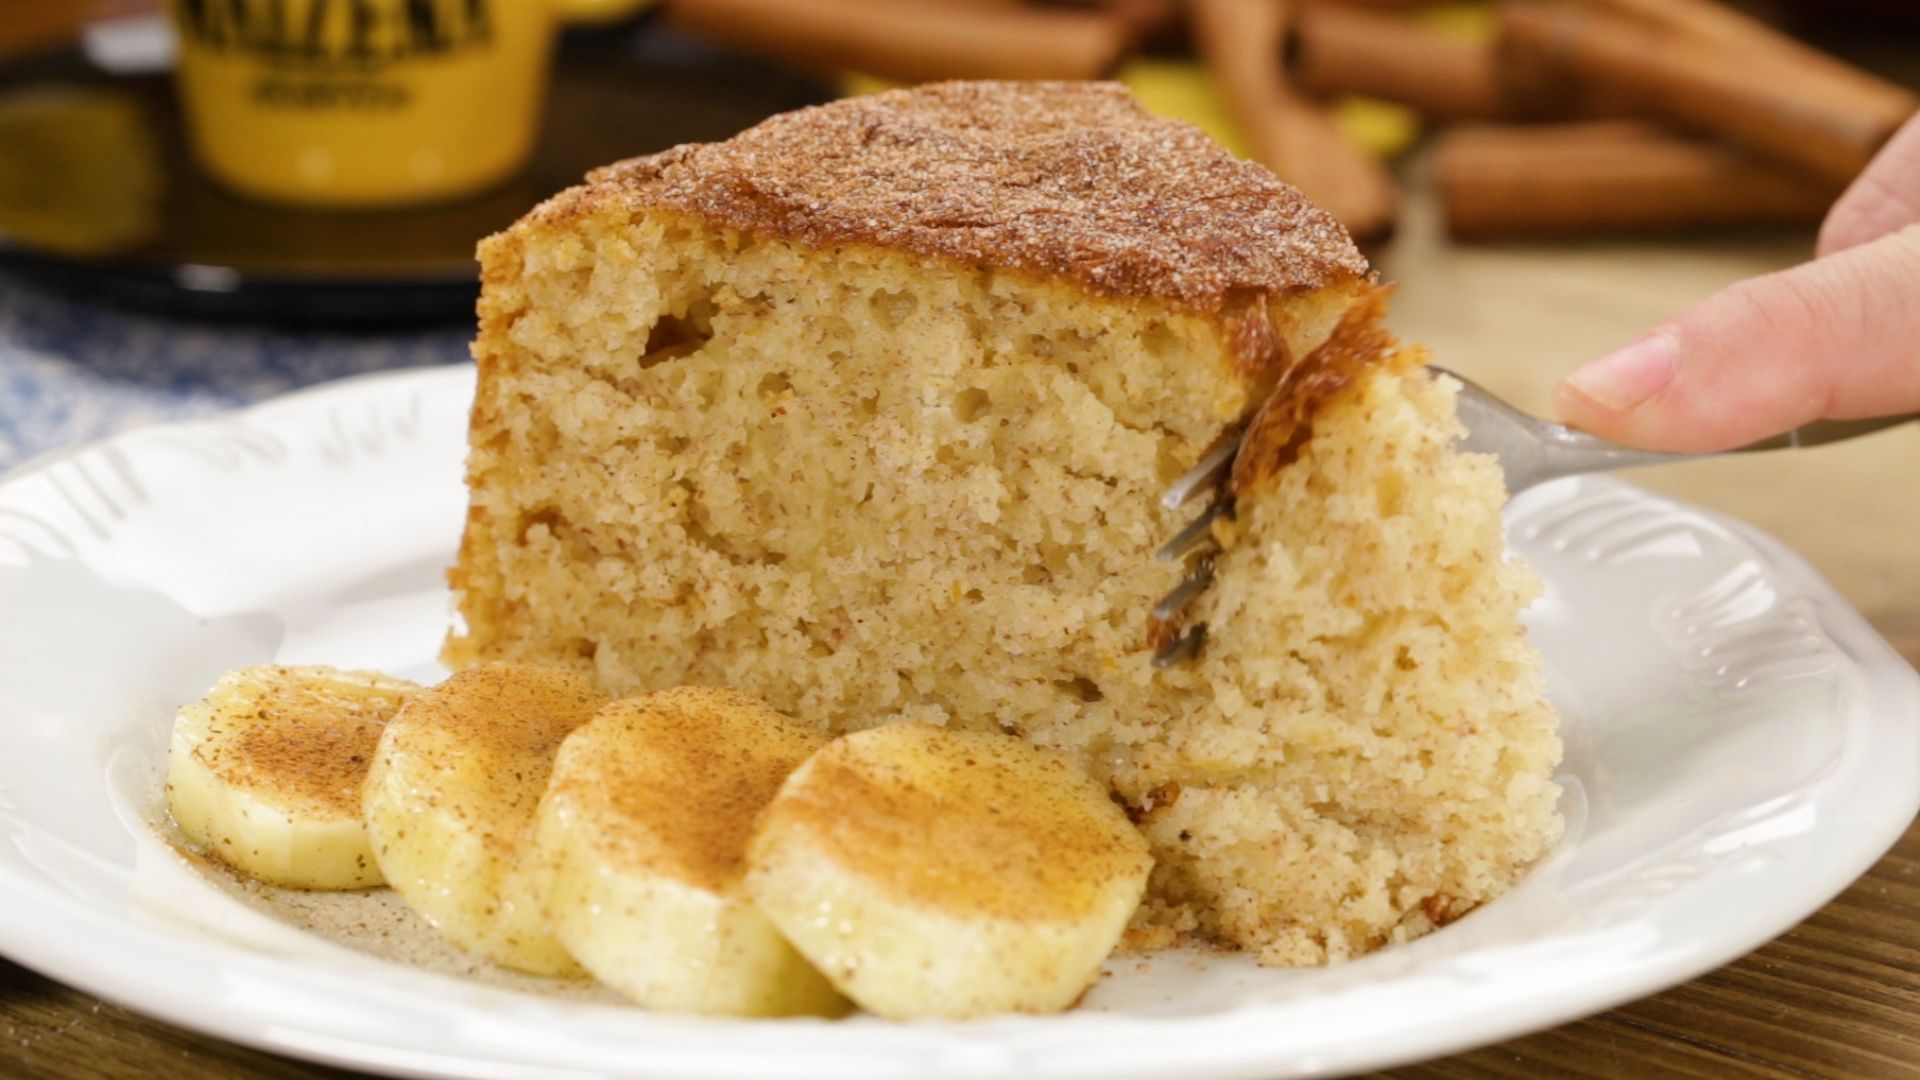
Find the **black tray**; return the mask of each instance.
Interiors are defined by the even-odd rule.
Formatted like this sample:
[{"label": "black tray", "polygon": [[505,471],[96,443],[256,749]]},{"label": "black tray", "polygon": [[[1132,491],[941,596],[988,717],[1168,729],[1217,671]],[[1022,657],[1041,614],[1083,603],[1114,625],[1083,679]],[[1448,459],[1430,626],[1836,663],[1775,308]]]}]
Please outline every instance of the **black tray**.
[{"label": "black tray", "polygon": [[[114,150],[149,160],[143,181],[137,169],[98,168],[88,187],[124,180],[151,189],[157,168],[158,203],[139,234],[100,252],[61,251],[0,228],[0,265],[15,267],[36,282],[113,302],[187,315],[343,325],[470,319],[476,287],[475,241],[511,222],[542,198],[575,182],[591,167],[685,142],[719,140],[774,113],[828,99],[832,90],[818,80],[717,50],[645,25],[567,33],[558,47],[544,128],[531,162],[518,176],[489,192],[457,202],[380,212],[315,211],[267,204],[230,193],[199,174],[189,160],[168,74],[114,76],[91,65],[79,51],[30,58],[0,67],[0,101],[20,92],[80,88],[109,91],[138,107],[150,134],[97,157],[112,161]],[[73,140],[21,140],[0,150],[32,172],[59,177],[79,167],[71,161],[35,164],[31,154],[73,153]]]}]

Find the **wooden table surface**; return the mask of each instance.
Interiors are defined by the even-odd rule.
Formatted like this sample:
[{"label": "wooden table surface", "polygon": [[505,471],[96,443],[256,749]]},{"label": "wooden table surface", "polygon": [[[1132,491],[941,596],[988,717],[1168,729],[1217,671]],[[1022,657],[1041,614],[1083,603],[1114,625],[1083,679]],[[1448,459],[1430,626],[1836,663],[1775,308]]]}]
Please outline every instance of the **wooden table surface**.
[{"label": "wooden table surface", "polygon": [[[1400,1080],[1464,1077],[1920,1077],[1920,828],[1910,828],[1894,849],[1849,889],[1801,925],[1729,966],[1669,991],[1557,1029],[1385,1074]],[[1552,382],[1582,359],[1620,342],[1677,308],[1743,276],[1785,266],[1806,255],[1810,234],[1638,243],[1460,248],[1443,240],[1424,201],[1416,197],[1398,240],[1377,259],[1387,277],[1403,282],[1392,320],[1404,336],[1431,344],[1438,359],[1537,413],[1544,411]],[[1912,663],[1920,657],[1920,425],[1817,451],[1669,467],[1637,478],[1649,486],[1742,517],[1786,541],[1814,563]],[[341,1077],[352,1075],[247,1050],[158,1023],[0,960],[0,1079],[69,1080],[76,1078]]]}]

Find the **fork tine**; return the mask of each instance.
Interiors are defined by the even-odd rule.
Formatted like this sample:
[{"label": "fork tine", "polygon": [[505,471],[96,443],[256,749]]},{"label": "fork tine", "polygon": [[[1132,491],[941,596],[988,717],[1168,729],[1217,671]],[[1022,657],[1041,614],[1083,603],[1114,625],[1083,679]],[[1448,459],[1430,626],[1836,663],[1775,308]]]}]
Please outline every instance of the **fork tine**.
[{"label": "fork tine", "polygon": [[1184,579],[1165,595],[1153,608],[1153,618],[1163,622],[1170,622],[1207,588],[1213,577],[1214,561],[1210,556],[1201,560],[1194,572]]},{"label": "fork tine", "polygon": [[1199,653],[1206,636],[1206,624],[1199,622],[1178,636],[1169,641],[1154,653],[1152,661],[1153,668],[1163,670],[1191,659]]},{"label": "fork tine", "polygon": [[1221,496],[1215,499],[1205,510],[1156,552],[1155,558],[1161,561],[1174,561],[1180,559],[1202,542],[1211,540],[1211,522],[1224,512],[1230,511],[1232,500]]},{"label": "fork tine", "polygon": [[[1151,614],[1161,623],[1170,623],[1210,586],[1214,571],[1214,558],[1219,546],[1213,541],[1211,525],[1222,513],[1233,513],[1233,501],[1224,484],[1246,434],[1244,425],[1217,444],[1162,494],[1160,504],[1169,511],[1183,506],[1204,490],[1213,492],[1212,502],[1192,521],[1156,552],[1156,559],[1169,562],[1181,560],[1203,544],[1210,546],[1191,573],[1158,601]],[[1196,623],[1158,648],[1150,661],[1155,669],[1164,670],[1194,659],[1202,650],[1206,637],[1206,624]]]},{"label": "fork tine", "polygon": [[1196,465],[1167,488],[1159,500],[1165,509],[1175,509],[1185,504],[1201,491],[1213,486],[1231,464],[1240,444],[1242,434],[1236,433],[1233,437],[1224,441],[1204,456]]}]

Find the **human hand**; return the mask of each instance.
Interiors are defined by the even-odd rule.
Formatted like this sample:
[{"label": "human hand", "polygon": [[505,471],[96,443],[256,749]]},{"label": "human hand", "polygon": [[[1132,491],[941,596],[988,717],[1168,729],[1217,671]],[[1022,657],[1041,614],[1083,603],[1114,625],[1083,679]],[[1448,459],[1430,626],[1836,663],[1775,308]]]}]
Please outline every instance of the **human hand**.
[{"label": "human hand", "polygon": [[1729,449],[1815,421],[1920,412],[1920,116],[1908,122],[1838,200],[1821,228],[1816,259],[1790,269],[1740,282],[1661,324],[1638,339],[1581,367],[1557,386],[1553,402],[1562,419],[1581,429],[1631,445],[1679,452]]}]

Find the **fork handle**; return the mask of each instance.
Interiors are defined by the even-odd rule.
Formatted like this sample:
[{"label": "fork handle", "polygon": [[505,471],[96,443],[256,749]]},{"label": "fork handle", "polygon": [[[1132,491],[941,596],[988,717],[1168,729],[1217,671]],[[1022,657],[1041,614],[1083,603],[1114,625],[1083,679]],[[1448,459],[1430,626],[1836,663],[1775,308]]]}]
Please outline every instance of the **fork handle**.
[{"label": "fork handle", "polygon": [[1525,482],[1512,490],[1559,477],[1720,456],[1727,454],[1811,447],[1862,436],[1920,419],[1920,413],[1849,420],[1816,421],[1769,438],[1720,452],[1688,453],[1654,451],[1625,446],[1554,423],[1536,421],[1543,443],[1542,452],[1526,474]]},{"label": "fork handle", "polygon": [[1809,447],[1854,438],[1920,419],[1920,413],[1846,420],[1817,421],[1773,437],[1739,447],[1730,452],[1746,452]]}]

